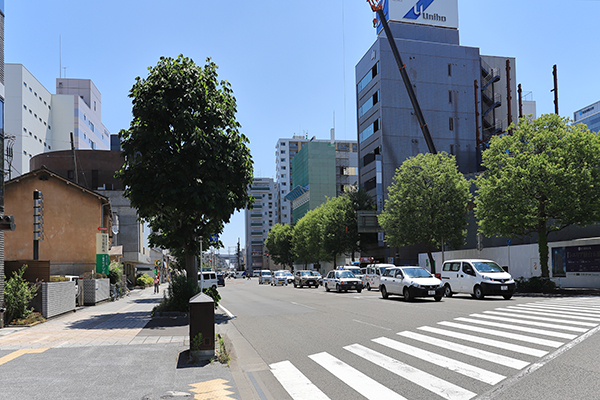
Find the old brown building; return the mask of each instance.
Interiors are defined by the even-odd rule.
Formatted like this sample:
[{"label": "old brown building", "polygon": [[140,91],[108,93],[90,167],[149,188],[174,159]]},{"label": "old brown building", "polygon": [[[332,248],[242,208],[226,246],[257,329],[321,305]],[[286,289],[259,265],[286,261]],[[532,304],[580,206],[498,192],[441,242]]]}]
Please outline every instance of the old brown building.
[{"label": "old brown building", "polygon": [[79,275],[96,269],[96,241],[99,228],[107,228],[110,233],[111,213],[110,203],[108,198],[62,177],[43,167],[6,182],[5,189],[5,213],[15,216],[16,229],[5,233],[5,260],[27,260],[33,258],[33,227],[34,223],[33,208],[33,191],[40,191],[43,196],[43,241],[39,241],[39,260],[50,260],[50,274],[55,275]]}]

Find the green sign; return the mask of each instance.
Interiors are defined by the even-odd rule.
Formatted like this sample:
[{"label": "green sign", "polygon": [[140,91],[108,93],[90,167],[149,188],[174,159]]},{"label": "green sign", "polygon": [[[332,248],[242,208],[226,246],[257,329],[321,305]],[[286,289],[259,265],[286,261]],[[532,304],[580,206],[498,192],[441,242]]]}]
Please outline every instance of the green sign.
[{"label": "green sign", "polygon": [[110,263],[108,254],[97,254],[96,257],[96,271],[97,273],[101,273],[107,275],[109,274],[109,265]]}]

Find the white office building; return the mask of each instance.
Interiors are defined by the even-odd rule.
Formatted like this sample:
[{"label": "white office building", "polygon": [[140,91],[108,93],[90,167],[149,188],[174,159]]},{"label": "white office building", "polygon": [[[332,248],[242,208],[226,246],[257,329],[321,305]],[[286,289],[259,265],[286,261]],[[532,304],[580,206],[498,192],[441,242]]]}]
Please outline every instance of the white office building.
[{"label": "white office building", "polygon": [[248,191],[255,199],[252,210],[245,209],[246,253],[247,270],[250,271],[263,269],[269,263],[265,253],[264,243],[267,238],[271,228],[278,222],[278,194],[277,185],[272,178],[254,178],[251,186]]},{"label": "white office building", "polygon": [[76,149],[91,149],[110,150],[110,134],[101,121],[101,94],[90,80],[82,79],[57,79],[57,94],[52,94],[21,64],[5,64],[6,97],[5,108],[5,173],[9,180],[30,171],[29,162],[33,156],[50,151],[71,149],[71,134],[73,134],[73,144]]}]

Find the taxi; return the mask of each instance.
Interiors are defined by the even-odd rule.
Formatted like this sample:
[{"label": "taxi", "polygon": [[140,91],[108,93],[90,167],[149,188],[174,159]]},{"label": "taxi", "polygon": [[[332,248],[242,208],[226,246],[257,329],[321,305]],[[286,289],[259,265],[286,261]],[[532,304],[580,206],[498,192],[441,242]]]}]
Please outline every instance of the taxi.
[{"label": "taxi", "polygon": [[346,292],[349,290],[356,290],[359,294],[363,288],[363,284],[361,279],[356,278],[354,274],[350,270],[331,270],[323,280],[323,284],[326,291],[334,290],[338,293],[342,291]]}]

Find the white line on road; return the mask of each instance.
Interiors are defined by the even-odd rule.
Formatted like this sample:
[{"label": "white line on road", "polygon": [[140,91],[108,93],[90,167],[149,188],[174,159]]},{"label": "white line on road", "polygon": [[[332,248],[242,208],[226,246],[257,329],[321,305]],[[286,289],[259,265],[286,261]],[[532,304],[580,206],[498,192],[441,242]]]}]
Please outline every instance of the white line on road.
[{"label": "white line on road", "polygon": [[229,317],[229,318],[234,319],[235,317],[231,312],[221,305],[217,306],[222,309]]},{"label": "white line on road", "polygon": [[428,362],[491,385],[494,385],[506,378],[505,376],[444,356],[416,347],[384,337],[373,339],[374,342]]},{"label": "white line on road", "polygon": [[329,398],[318,388],[289,361],[283,361],[278,363],[270,364],[271,371],[284,388],[294,400],[329,400]]},{"label": "white line on road", "polygon": [[532,328],[509,324],[495,322],[484,320],[480,320],[469,318],[459,317],[454,320],[465,322],[473,323],[486,326],[495,327],[523,332],[531,333],[570,340],[574,339],[579,335],[564,333]]},{"label": "white line on road", "polygon": [[353,321],[359,323],[374,327],[386,330],[391,331],[392,329],[376,325],[369,323],[354,319]]},{"label": "white line on road", "polygon": [[358,344],[347,346],[343,348],[407,380],[448,400],[468,400],[476,396],[476,394],[463,388],[441,379],[380,353]]},{"label": "white line on road", "polygon": [[310,355],[309,357],[346,384],[368,399],[373,400],[406,400],[405,398],[354,368],[327,353],[323,352],[318,354]]}]

